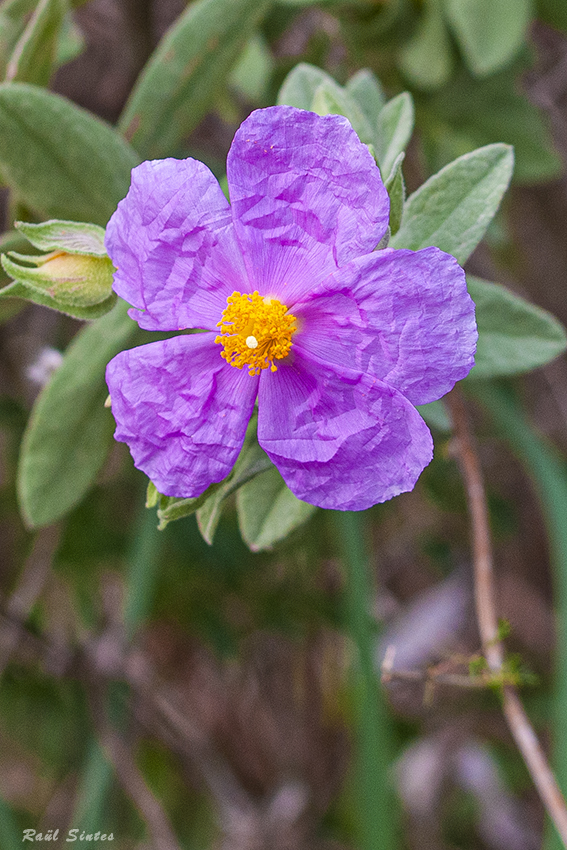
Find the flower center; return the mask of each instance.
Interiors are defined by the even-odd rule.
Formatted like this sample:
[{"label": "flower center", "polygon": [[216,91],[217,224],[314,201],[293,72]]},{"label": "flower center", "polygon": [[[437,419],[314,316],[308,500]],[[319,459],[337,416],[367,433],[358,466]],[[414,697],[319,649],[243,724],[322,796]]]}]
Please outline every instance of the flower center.
[{"label": "flower center", "polygon": [[217,325],[221,330],[214,342],[223,344],[224,349],[221,356],[231,365],[241,369],[245,366],[249,367],[249,375],[256,375],[270,366],[272,372],[277,370],[274,360],[284,358],[289,352],[292,345],[291,338],[296,329],[296,317],[287,312],[287,307],[278,300],[270,297],[261,297],[257,291],[246,295],[236,291],[227,299],[227,306],[222,315],[222,319]]}]

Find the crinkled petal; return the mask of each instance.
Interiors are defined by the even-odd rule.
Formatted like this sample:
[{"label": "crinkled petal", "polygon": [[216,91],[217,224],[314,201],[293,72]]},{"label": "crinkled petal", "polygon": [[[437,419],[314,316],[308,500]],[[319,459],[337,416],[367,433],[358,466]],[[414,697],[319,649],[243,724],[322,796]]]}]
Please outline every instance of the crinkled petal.
[{"label": "crinkled petal", "polygon": [[134,306],[131,315],[143,328],[153,330],[175,330],[195,327],[214,329],[226,305],[226,299],[233,291],[248,287],[241,253],[235,237],[229,205],[216,179],[204,164],[193,159],[166,159],[144,162],[132,171],[132,183],[126,198],[120,202],[107,227],[106,246],[115,267],[114,288],[118,295]]},{"label": "crinkled petal", "polygon": [[298,318],[300,330],[294,335],[294,345],[298,350],[337,364],[367,372],[397,389],[414,404],[423,404],[442,397],[461,379],[465,377],[473,366],[477,338],[474,305],[467,291],[464,272],[453,257],[433,247],[417,251],[386,249],[358,259],[336,272],[326,283],[293,309]]},{"label": "crinkled petal", "polygon": [[346,118],[332,115],[323,116],[286,106],[280,106],[254,111],[236,133],[228,158],[227,171],[235,228],[253,287],[263,295],[275,295],[290,307],[300,294],[308,291],[334,269],[375,248],[387,228],[389,213],[389,200],[377,167],[366,146],[361,143]]},{"label": "crinkled petal", "polygon": [[263,373],[260,384],[258,437],[261,445],[279,470],[288,486],[298,498],[324,508],[343,510],[360,510],[412,489],[424,467],[431,461],[432,441],[428,428],[413,406],[395,389],[370,376],[297,356],[293,362],[282,362],[275,373]]},{"label": "crinkled petal", "polygon": [[199,496],[211,483],[220,481],[231,471],[242,445],[257,393],[258,379],[227,364],[220,356],[220,346],[214,343],[212,333],[181,336],[121,352],[108,365],[106,375],[112,402],[112,411],[117,424],[115,438],[128,444],[136,466],[148,475],[161,493],[168,496],[189,497]]}]

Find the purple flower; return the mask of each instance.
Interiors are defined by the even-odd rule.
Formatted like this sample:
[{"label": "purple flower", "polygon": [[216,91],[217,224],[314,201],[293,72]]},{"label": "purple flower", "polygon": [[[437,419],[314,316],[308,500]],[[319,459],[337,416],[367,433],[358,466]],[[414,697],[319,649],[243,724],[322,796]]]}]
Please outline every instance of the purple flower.
[{"label": "purple flower", "polygon": [[432,436],[414,406],[440,398],[472,368],[477,335],[473,304],[467,293],[464,273],[453,257],[433,247],[419,251],[375,249],[387,228],[390,203],[377,166],[344,117],[318,115],[284,106],[253,112],[236,133],[227,162],[231,206],[207,166],[193,159],[144,162],[133,171],[131,188],[108,224],[106,246],[116,268],[114,290],[134,307],[129,313],[144,329],[166,331],[199,328],[209,332],[174,337],[122,352],[108,364],[107,376],[117,428],[115,438],[128,444],[135,462],[165,496],[194,497],[229,474],[243,444],[247,424],[258,398],[258,440],[294,494],[323,508],[360,510],[411,489],[432,456]]}]

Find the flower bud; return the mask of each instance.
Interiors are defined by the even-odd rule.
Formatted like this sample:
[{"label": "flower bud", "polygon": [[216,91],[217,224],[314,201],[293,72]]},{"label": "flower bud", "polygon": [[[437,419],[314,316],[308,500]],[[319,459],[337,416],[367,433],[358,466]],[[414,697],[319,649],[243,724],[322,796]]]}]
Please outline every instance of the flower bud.
[{"label": "flower bud", "polygon": [[15,282],[0,292],[1,296],[16,296],[53,308],[79,318],[95,318],[109,311],[117,300],[112,288],[114,267],[105,250],[103,229],[93,224],[52,220],[39,224],[17,222],[16,227],[35,247],[48,253],[37,255],[9,252],[1,257],[2,268]]}]

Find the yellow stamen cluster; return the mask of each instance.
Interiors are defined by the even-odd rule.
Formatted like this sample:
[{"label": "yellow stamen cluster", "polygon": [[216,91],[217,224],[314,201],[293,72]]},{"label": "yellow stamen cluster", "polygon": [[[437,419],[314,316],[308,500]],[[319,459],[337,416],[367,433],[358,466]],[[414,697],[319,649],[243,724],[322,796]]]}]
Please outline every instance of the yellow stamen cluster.
[{"label": "yellow stamen cluster", "polygon": [[296,317],[287,312],[287,307],[275,298],[261,297],[257,291],[247,295],[236,291],[227,300],[227,307],[223,312],[221,321],[217,325],[220,329],[220,333],[214,341],[223,345],[222,357],[231,365],[241,369],[247,365],[250,375],[257,375],[264,369],[271,367],[271,371],[277,370],[274,360],[284,358],[289,352],[292,345],[291,338],[296,329]]}]

